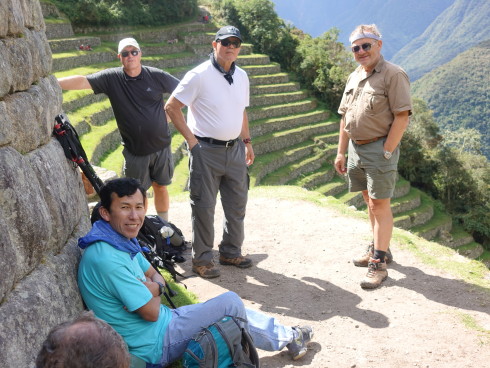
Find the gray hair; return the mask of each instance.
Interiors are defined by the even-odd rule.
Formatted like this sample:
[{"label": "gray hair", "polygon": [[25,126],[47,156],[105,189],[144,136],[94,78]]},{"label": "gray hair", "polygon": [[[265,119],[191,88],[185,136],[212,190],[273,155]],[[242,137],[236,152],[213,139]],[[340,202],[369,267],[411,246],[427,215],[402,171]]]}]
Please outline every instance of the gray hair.
[{"label": "gray hair", "polygon": [[79,317],[70,322],[65,322],[56,326],[50,331],[39,352],[36,361],[35,368],[129,368],[130,364],[130,357],[125,343],[121,336],[108,324],[102,320],[96,318],[92,312],[83,312]]}]

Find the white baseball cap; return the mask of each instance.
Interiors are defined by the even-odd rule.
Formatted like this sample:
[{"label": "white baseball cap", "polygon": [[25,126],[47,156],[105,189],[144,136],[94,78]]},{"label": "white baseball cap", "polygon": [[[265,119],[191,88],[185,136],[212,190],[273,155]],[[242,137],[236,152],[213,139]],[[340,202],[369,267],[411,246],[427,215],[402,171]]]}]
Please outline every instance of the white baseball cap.
[{"label": "white baseball cap", "polygon": [[133,46],[140,50],[140,48],[138,42],[133,38],[124,38],[119,42],[118,49],[118,54],[120,54],[123,49],[128,46]]}]

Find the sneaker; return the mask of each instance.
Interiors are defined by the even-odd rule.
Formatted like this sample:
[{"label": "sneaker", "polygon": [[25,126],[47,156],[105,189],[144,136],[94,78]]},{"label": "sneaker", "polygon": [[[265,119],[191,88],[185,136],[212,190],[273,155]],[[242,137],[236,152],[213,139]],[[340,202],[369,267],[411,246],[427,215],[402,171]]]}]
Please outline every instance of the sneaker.
[{"label": "sneaker", "polygon": [[298,360],[306,354],[307,350],[307,345],[311,340],[313,336],[313,329],[309,326],[305,326],[301,327],[297,326],[292,328],[298,333],[298,336],[290,343],[286,345],[291,356],[293,360]]},{"label": "sneaker", "polygon": [[380,260],[375,260],[371,258],[368,267],[368,271],[364,279],[360,284],[362,288],[368,289],[372,289],[376,288],[381,285],[381,283],[388,277],[387,267],[386,263],[380,263]]},{"label": "sneaker", "polygon": [[239,268],[248,268],[252,266],[252,260],[248,258],[241,256],[240,256],[233,258],[227,258],[221,255],[220,254],[219,263],[222,265],[230,265],[235,266]]},{"label": "sneaker", "polygon": [[[353,261],[354,265],[358,267],[368,267],[369,261],[373,256],[374,254],[374,244],[372,241],[367,247],[364,255],[361,256],[357,258],[354,258]],[[389,248],[388,249],[385,256],[385,263],[390,264],[393,260],[393,256]]]},{"label": "sneaker", "polygon": [[220,276],[220,272],[213,262],[210,263],[205,265],[197,265],[193,264],[192,269],[192,271],[196,273],[201,277],[207,279],[215,278]]}]

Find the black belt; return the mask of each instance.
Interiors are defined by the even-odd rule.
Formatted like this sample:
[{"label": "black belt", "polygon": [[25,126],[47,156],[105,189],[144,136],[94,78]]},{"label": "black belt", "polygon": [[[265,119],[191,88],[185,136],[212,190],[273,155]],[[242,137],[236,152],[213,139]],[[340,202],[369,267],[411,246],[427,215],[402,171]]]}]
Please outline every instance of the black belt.
[{"label": "black belt", "polygon": [[215,138],[204,137],[194,136],[199,140],[208,143],[212,144],[219,145],[227,147],[232,147],[238,140],[238,138],[234,138],[236,139],[226,141],[214,139]]}]

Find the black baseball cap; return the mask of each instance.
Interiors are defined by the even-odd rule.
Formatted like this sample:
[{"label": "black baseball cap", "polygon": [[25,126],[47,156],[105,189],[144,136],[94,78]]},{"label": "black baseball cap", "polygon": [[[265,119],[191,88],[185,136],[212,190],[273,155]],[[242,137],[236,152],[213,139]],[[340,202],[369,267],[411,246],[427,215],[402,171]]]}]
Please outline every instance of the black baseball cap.
[{"label": "black baseball cap", "polygon": [[229,25],[224,27],[223,27],[216,33],[215,40],[216,41],[225,39],[229,37],[235,37],[242,41],[241,35],[239,29],[233,26]]}]

